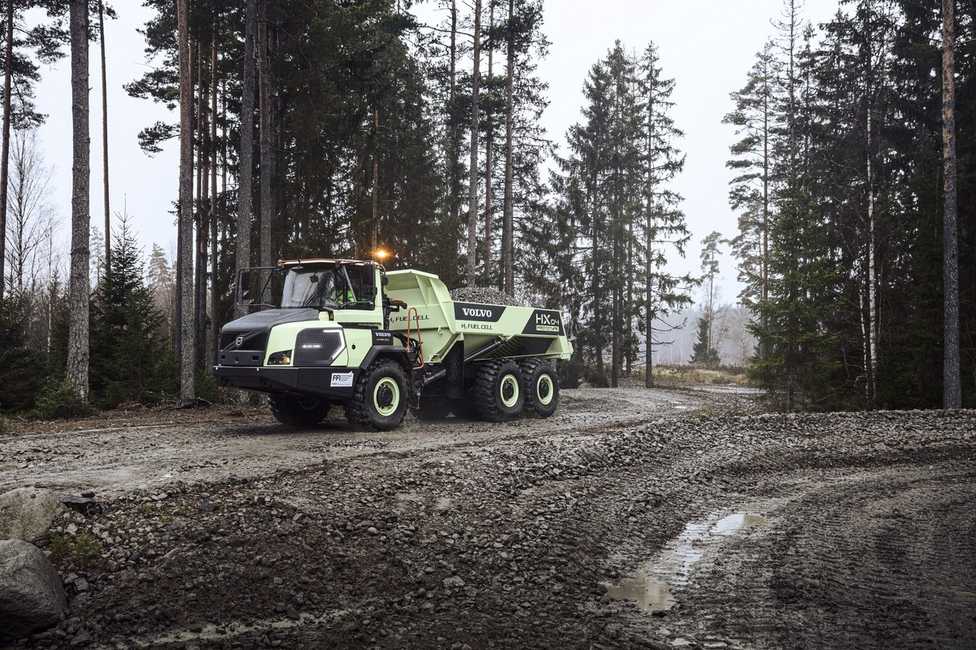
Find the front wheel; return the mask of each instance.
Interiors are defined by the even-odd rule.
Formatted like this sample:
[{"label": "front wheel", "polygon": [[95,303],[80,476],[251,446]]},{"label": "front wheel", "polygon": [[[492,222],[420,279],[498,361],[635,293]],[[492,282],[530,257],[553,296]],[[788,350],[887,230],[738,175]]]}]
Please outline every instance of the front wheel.
[{"label": "front wheel", "polygon": [[300,397],[285,395],[272,395],[270,399],[272,412],[274,416],[280,423],[297,428],[312,427],[317,425],[327,417],[331,405],[328,401],[315,397],[304,396]]},{"label": "front wheel", "polygon": [[540,417],[546,418],[551,416],[556,412],[559,402],[559,383],[558,376],[551,364],[540,360],[535,359],[523,362],[522,366],[524,385],[526,396],[526,408]]},{"label": "front wheel", "polygon": [[354,424],[382,430],[394,429],[400,425],[405,415],[408,403],[407,380],[403,368],[396,362],[389,360],[381,360],[376,362],[360,375],[356,384],[353,397],[346,405],[348,418]]}]

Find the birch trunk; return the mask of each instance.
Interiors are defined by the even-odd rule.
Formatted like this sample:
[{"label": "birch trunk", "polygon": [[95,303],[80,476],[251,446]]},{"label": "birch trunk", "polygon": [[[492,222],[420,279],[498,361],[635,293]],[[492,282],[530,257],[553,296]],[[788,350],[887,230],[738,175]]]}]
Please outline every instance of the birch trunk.
[{"label": "birch trunk", "polygon": [[467,248],[466,284],[471,287],[475,286],[476,282],[477,224],[479,214],[478,187],[478,153],[480,129],[479,122],[480,62],[481,20],[481,12],[482,4],[481,0],[475,0],[474,7],[474,38],[472,84],[469,190],[469,203]]},{"label": "birch trunk", "polygon": [[[66,379],[82,400],[88,401],[89,352],[89,309],[90,289],[89,285],[90,229],[89,194],[90,170],[89,91],[89,54],[88,31],[89,25],[88,4],[86,0],[71,0],[70,10],[72,110],[73,152],[72,181],[72,218],[69,308],[69,329],[66,374]],[[6,189],[6,177],[4,177],[4,192]],[[6,150],[7,139],[3,142]]]},{"label": "birch trunk", "polygon": [[177,0],[178,42],[180,73],[180,146],[178,258],[180,262],[179,268],[180,292],[178,319],[180,330],[179,362],[180,366],[180,406],[187,406],[195,401],[194,351],[195,347],[193,273],[193,162],[192,89],[189,32],[188,6],[189,0]]},{"label": "birch trunk", "polygon": [[955,111],[955,0],[943,0],[943,146],[944,168],[944,373],[944,409],[957,409],[961,407],[958,253],[957,198],[956,178],[957,174]]}]

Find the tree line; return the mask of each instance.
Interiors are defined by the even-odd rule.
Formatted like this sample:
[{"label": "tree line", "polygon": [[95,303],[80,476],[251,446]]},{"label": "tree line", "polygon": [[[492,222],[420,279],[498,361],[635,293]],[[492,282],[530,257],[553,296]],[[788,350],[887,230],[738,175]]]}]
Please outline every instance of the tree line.
[{"label": "tree line", "polygon": [[[170,108],[173,119],[145,125],[138,143],[149,156],[171,143],[180,149],[179,192],[170,209],[178,230],[175,260],[154,245],[147,263],[124,214],[110,218],[106,172],[104,230],[93,229],[88,211],[90,149],[88,55],[91,42],[101,43],[103,116],[107,114],[104,21],[116,12],[96,0],[15,0],[6,2],[4,130],[0,185],[15,198],[4,230],[2,320],[8,342],[0,366],[29,374],[51,394],[108,404],[177,394],[185,405],[206,394],[218,326],[234,317],[233,285],[239,269],[287,257],[317,255],[364,257],[380,244],[398,252],[398,264],[434,271],[448,283],[492,286],[562,310],[578,352],[568,371],[613,387],[634,373],[652,386],[655,348],[667,345],[699,286],[705,295],[695,358],[714,363],[718,235],[705,237],[700,275],[674,274],[668,262],[687,249],[691,236],[673,182],[685,165],[670,78],[652,42],[638,52],[618,42],[586,74],[582,115],[558,149],[539,124],[549,91],[537,68],[548,49],[540,0],[406,1],[147,0],[153,15],[143,28],[149,65],[145,74],[124,84],[129,94]],[[794,0],[784,0],[784,12],[732,102],[727,121],[737,134],[730,156],[730,204],[739,216],[739,232],[731,241],[757,341],[752,373],[789,408],[928,406],[950,401],[955,376],[966,382],[958,393],[971,401],[976,377],[976,286],[970,162],[973,155],[973,7],[948,0],[842,0],[833,19],[814,28]],[[19,209],[39,180],[17,187],[18,160],[30,160],[27,133],[45,118],[33,109],[31,90],[43,65],[61,56],[70,49],[72,70],[73,165],[71,271],[67,281],[54,272],[52,235],[39,207]],[[143,358],[140,378],[133,379],[111,342],[126,338],[132,358]],[[28,29],[22,16],[32,7],[47,17]],[[958,314],[959,355],[952,361],[953,314]],[[139,308],[133,322],[122,320],[123,303]],[[102,126],[102,162],[108,164],[107,121]]]},{"label": "tree line", "polygon": [[969,404],[976,398],[976,204],[973,194],[976,69],[973,4],[944,0],[843,0],[833,18],[818,26],[810,25],[796,0],[786,0],[773,37],[760,48],[744,86],[732,95],[734,107],[726,119],[739,133],[728,164],[734,173],[729,202],[739,215],[739,233],[733,242],[745,288],[740,298],[753,312],[758,345],[755,372],[760,381],[775,392],[787,408],[959,407],[963,392]]}]

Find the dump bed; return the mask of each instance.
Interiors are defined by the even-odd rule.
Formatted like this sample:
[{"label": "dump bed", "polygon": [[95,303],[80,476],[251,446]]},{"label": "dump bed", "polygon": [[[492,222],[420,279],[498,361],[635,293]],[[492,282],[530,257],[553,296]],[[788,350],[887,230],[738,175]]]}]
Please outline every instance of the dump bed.
[{"label": "dump bed", "polygon": [[408,307],[390,315],[390,330],[407,331],[409,325],[411,330],[416,330],[419,325],[425,359],[433,363],[440,362],[457,341],[463,341],[466,359],[481,351],[485,358],[498,357],[535,357],[568,359],[572,353],[572,345],[567,338],[560,311],[528,307],[497,305],[454,301],[444,283],[435,275],[413,270],[387,272],[385,292],[393,300],[403,301]]}]

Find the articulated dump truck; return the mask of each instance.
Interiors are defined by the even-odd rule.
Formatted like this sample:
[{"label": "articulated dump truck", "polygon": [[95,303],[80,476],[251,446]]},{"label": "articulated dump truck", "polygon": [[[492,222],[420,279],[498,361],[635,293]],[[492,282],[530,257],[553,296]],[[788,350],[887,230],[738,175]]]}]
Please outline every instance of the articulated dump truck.
[{"label": "articulated dump truck", "polygon": [[333,406],[343,406],[348,420],[357,425],[388,431],[400,425],[409,407],[420,418],[445,417],[452,414],[498,422],[529,413],[549,418],[559,406],[559,384],[554,360],[569,358],[573,352],[558,311],[526,307],[456,302],[438,276],[414,270],[387,271],[377,262],[339,259],[311,259],[280,262],[277,267],[245,270],[238,281],[238,303],[248,310],[259,309],[227,324],[221,329],[215,376],[222,384],[268,394],[275,417],[285,425],[311,427],[324,420]]}]

